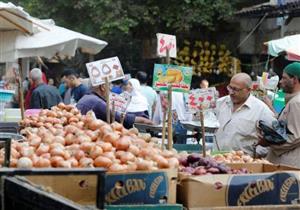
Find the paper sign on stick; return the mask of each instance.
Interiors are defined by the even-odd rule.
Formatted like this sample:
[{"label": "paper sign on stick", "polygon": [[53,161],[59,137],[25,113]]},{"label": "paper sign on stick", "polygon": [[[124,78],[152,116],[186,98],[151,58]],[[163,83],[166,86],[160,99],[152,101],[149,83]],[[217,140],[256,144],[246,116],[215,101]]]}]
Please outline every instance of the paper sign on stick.
[{"label": "paper sign on stick", "polygon": [[192,75],[192,67],[178,66],[174,65],[162,64],[155,64],[154,68],[153,79],[153,88],[157,90],[167,90],[168,88],[168,84],[172,84],[172,91],[183,92],[188,92],[190,88],[191,81]]},{"label": "paper sign on stick", "polygon": [[213,86],[212,88],[202,89],[198,89],[192,90],[189,92],[188,101],[188,109],[192,112],[197,112],[201,109],[204,110],[211,109],[215,108],[216,102],[216,90]]},{"label": "paper sign on stick", "polygon": [[105,78],[108,77],[109,82],[125,78],[124,77],[124,73],[118,57],[111,57],[113,58],[109,58],[101,60],[88,63],[86,65],[90,79],[91,79],[92,86],[96,86],[105,83]]},{"label": "paper sign on stick", "polygon": [[[114,101],[115,111],[122,113],[125,113],[128,106],[130,102],[131,98],[129,94],[121,94],[111,93],[110,96],[110,104],[111,106],[113,101]],[[112,107],[111,108],[112,110]]]},{"label": "paper sign on stick", "polygon": [[157,47],[157,55],[161,57],[166,57],[167,55],[167,50],[169,50],[169,56],[173,58],[175,58],[177,57],[176,40],[176,36],[172,35],[157,33],[157,38],[158,42]]}]

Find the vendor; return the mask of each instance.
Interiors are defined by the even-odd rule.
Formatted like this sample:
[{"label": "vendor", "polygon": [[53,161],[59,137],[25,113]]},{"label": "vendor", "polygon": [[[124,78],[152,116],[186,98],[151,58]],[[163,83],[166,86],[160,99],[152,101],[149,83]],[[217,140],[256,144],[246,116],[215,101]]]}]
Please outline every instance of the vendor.
[{"label": "vendor", "polygon": [[[230,94],[217,100],[216,113],[220,126],[216,134],[216,140],[215,145],[216,149],[227,151],[234,150],[242,150],[251,155],[253,154],[253,144],[258,142],[258,136],[256,132],[256,122],[259,120],[263,120],[270,123],[275,120],[273,112],[269,109],[267,105],[250,94],[252,83],[251,77],[245,73],[238,73],[232,77],[230,83],[227,88]],[[266,155],[267,151],[265,148],[261,147],[257,149],[257,154]]]},{"label": "vendor", "polygon": [[284,120],[287,124],[287,128],[288,140],[286,144],[280,145],[269,145],[265,140],[261,139],[259,142],[260,145],[266,146],[270,146],[270,150],[267,159],[271,162],[277,164],[286,164],[291,165],[296,167],[300,167],[300,104],[300,63],[296,62],[288,65],[284,70],[280,82],[280,86],[286,94],[286,106],[280,114],[278,120]]},{"label": "vendor", "polygon": [[[107,121],[106,116],[106,107],[107,105],[105,99],[104,100],[106,89],[105,85],[99,85],[101,86],[96,86],[92,88],[92,92],[91,93],[84,96],[79,100],[76,106],[81,112],[82,114],[86,114],[88,111],[92,110],[95,114],[97,118],[103,120],[103,121]],[[153,124],[152,121],[151,121],[146,118],[137,116],[133,114],[126,114],[125,116],[124,123],[124,127],[129,128],[131,128],[135,122],[136,123]],[[116,112],[115,115],[115,120],[119,122],[120,122],[121,116],[120,112]]]}]

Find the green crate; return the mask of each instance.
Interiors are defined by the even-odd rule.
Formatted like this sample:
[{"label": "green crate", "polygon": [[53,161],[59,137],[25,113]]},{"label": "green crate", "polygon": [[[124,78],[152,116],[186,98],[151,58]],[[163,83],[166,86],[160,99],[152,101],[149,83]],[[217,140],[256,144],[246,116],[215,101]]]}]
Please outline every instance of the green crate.
[{"label": "green crate", "polygon": [[183,208],[184,207],[180,204],[157,204],[153,205],[147,204],[149,205],[109,205],[105,206],[105,209],[108,210],[182,210]]},{"label": "green crate", "polygon": [[202,145],[198,144],[173,144],[173,148],[177,150],[178,152],[185,151],[189,153],[200,153],[200,150],[202,153]]}]

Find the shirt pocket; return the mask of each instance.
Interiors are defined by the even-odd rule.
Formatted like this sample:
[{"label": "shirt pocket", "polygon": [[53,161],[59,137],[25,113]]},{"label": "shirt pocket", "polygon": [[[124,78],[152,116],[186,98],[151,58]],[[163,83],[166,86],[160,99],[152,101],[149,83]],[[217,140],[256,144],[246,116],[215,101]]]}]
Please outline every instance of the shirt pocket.
[{"label": "shirt pocket", "polygon": [[240,135],[245,136],[255,135],[256,133],[256,121],[251,120],[243,118],[241,118],[236,121],[237,131]]}]

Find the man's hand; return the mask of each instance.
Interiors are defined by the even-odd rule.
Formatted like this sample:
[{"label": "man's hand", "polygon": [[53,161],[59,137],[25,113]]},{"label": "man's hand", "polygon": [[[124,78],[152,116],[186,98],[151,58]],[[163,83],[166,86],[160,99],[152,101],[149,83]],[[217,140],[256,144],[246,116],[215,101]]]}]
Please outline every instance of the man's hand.
[{"label": "man's hand", "polygon": [[146,118],[137,116],[136,118],[135,116],[135,123],[139,123],[144,124],[154,125],[154,123],[150,120]]},{"label": "man's hand", "polygon": [[258,125],[258,121],[256,125],[257,134],[259,141],[258,140],[257,145],[264,146],[262,147],[267,147],[271,145],[264,139],[264,138],[262,134],[262,132]]}]

